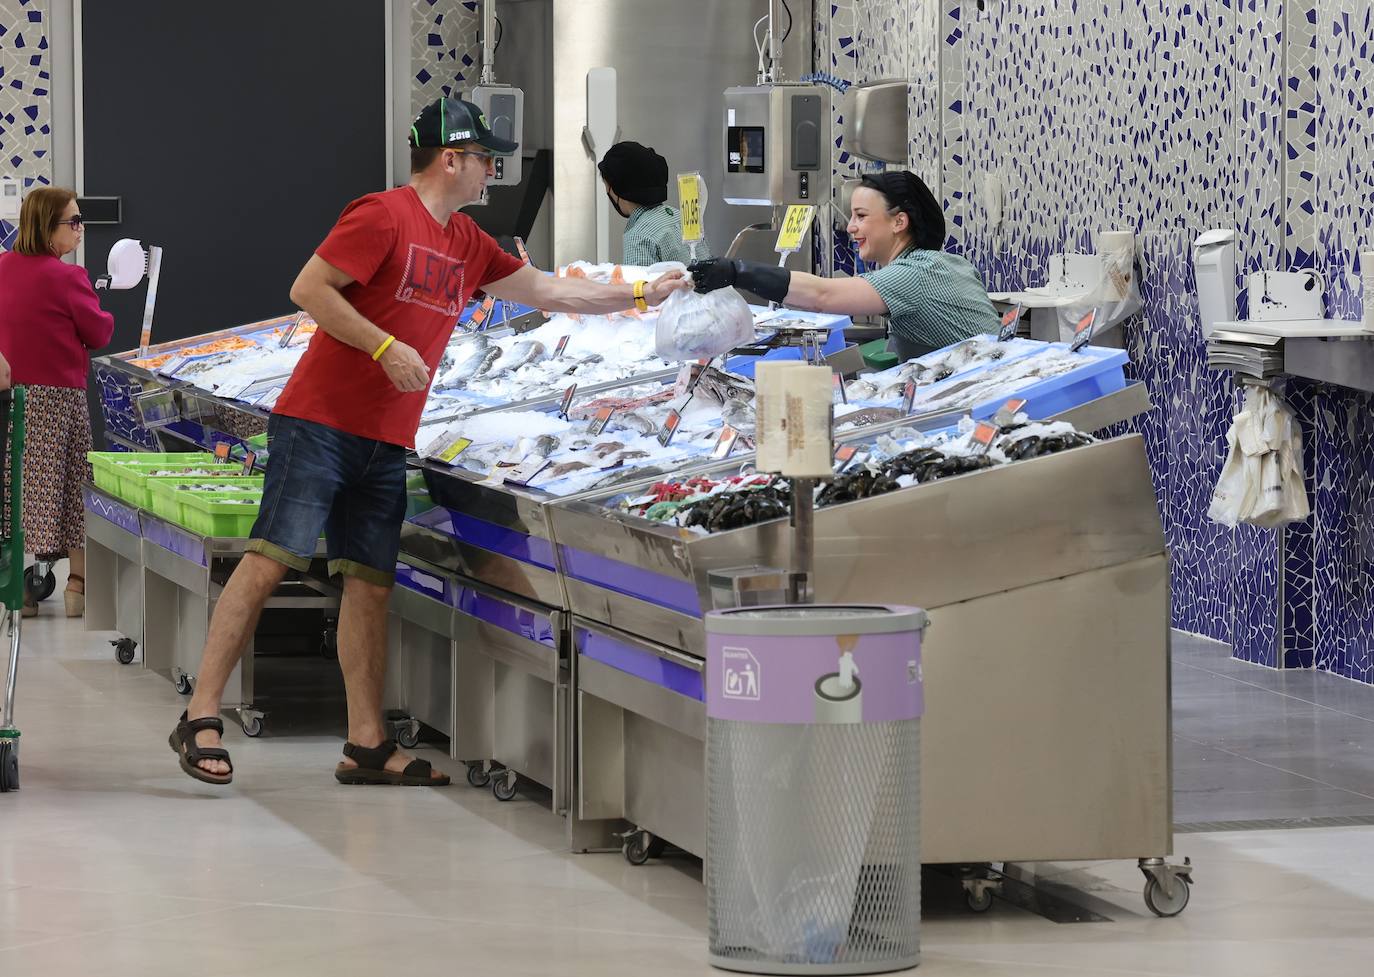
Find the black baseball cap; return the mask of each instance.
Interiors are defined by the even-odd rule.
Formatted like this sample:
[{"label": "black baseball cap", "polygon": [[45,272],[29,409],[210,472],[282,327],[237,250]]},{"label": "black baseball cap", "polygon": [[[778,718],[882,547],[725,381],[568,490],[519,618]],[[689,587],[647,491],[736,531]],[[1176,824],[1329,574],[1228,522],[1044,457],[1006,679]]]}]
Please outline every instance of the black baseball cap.
[{"label": "black baseball cap", "polygon": [[518,149],[519,144],[514,141],[500,138],[494,135],[479,107],[462,99],[441,97],[425,107],[416,118],[410,129],[409,143],[411,147],[448,147],[463,143],[472,142],[497,155],[511,155]]}]

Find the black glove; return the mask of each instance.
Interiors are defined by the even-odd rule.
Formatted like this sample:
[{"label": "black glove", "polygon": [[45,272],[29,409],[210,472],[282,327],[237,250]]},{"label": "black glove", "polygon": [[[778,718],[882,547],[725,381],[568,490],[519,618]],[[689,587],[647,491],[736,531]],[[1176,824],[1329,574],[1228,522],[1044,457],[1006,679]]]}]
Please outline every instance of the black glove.
[{"label": "black glove", "polygon": [[706,293],[725,287],[738,287],[753,293],[769,301],[783,302],[790,288],[790,271],[780,267],[737,259],[718,258],[694,263],[688,269],[693,279],[696,291]]}]

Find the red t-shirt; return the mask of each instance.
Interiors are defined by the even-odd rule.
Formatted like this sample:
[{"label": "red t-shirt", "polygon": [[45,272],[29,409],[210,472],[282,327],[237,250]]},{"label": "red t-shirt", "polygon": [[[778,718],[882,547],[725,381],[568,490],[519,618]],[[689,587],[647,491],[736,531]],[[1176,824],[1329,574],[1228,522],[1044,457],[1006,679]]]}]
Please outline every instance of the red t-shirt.
[{"label": "red t-shirt", "polygon": [[[351,202],[315,254],[354,279],[341,294],[368,321],[415,349],[428,365],[432,378],[459,315],[476,291],[521,269],[521,261],[505,252],[466,215],[453,213],[446,226],[439,226],[410,185],[368,195]],[[400,393],[369,353],[347,346],[320,329],[316,332],[274,407],[274,412],[319,423],[362,437],[412,448],[428,392]]]}]

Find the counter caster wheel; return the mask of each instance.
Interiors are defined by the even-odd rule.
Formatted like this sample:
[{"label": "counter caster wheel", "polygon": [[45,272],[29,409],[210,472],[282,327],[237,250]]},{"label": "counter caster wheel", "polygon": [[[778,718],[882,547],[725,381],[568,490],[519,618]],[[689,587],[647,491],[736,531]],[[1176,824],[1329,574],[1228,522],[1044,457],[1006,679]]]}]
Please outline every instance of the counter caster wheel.
[{"label": "counter caster wheel", "polygon": [[631,865],[641,866],[651,859],[661,857],[666,849],[666,841],[647,831],[639,831],[634,833],[625,841],[624,856]]},{"label": "counter caster wheel", "polygon": [[129,665],[134,661],[137,644],[134,640],[126,637],[110,642],[115,649],[115,655],[118,662],[125,665]]},{"label": "counter caster wheel", "polygon": [[488,786],[491,782],[491,778],[489,773],[481,763],[473,763],[467,765],[467,769],[466,778],[469,785],[475,788],[483,788]]},{"label": "counter caster wheel", "polygon": [[17,750],[17,742],[12,739],[0,740],[0,793],[18,790],[20,786]]},{"label": "counter caster wheel", "polygon": [[27,594],[36,602],[40,602],[51,596],[55,592],[56,582],[54,573],[50,570],[40,577],[37,566],[28,566],[24,572],[24,581]]},{"label": "counter caster wheel", "polygon": [[993,892],[988,888],[982,887],[965,890],[965,903],[973,913],[985,913],[991,908],[993,900]]},{"label": "counter caster wheel", "polygon": [[242,729],[245,735],[251,738],[257,738],[262,734],[264,727],[263,719],[259,716],[250,716],[242,719]]},{"label": "counter caster wheel", "polygon": [[1190,896],[1190,885],[1185,876],[1175,876],[1170,879],[1170,885],[1168,889],[1153,877],[1147,879],[1144,889],[1144,901],[1152,913],[1163,918],[1170,918],[1178,915],[1187,907]]},{"label": "counter caster wheel", "polygon": [[413,749],[418,745],[420,738],[420,724],[415,719],[399,723],[396,729],[395,741],[403,749]]},{"label": "counter caster wheel", "polygon": [[497,800],[504,802],[510,801],[516,796],[518,777],[513,770],[505,775],[492,780],[491,784],[493,794]]},{"label": "counter caster wheel", "polygon": [[180,672],[176,677],[175,682],[175,688],[178,693],[184,696],[192,695],[193,689],[193,685],[190,676]]}]

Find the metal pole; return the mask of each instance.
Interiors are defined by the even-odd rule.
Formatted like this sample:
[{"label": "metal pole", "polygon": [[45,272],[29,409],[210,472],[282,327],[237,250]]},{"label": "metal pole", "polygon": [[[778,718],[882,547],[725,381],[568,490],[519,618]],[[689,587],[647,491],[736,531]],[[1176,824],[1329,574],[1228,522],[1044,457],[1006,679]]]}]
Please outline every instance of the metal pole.
[{"label": "metal pole", "polygon": [[0,730],[13,729],[13,714],[20,642],[21,622],[21,609],[11,609],[7,615],[10,641],[7,675],[4,693],[3,708],[0,712]]},{"label": "metal pole", "polygon": [[812,579],[814,567],[814,496],[815,478],[794,478],[792,482],[792,557],[793,571],[791,603],[811,603],[815,597]]},{"label": "metal pole", "polygon": [[494,84],[495,78],[494,66],[496,18],[495,0],[481,0],[481,50],[482,64],[480,76],[480,83],[484,85]]},{"label": "metal pole", "polygon": [[768,9],[768,46],[766,83],[771,84],[779,82],[779,66],[781,45],[778,39],[777,28],[780,21],[778,14],[779,0],[769,0]]}]

